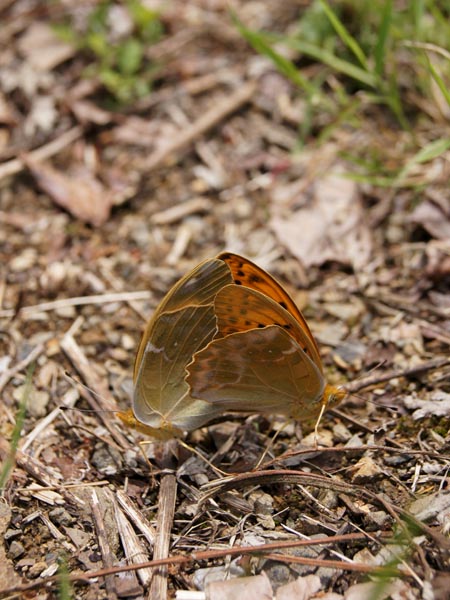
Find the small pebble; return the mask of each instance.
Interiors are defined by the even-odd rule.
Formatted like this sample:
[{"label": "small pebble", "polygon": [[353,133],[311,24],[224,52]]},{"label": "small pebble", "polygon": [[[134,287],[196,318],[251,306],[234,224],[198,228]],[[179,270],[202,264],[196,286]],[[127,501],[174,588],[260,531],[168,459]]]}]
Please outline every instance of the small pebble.
[{"label": "small pebble", "polygon": [[61,507],[57,507],[49,512],[49,516],[51,520],[55,523],[59,525],[68,526],[73,523],[74,519],[65,509]]},{"label": "small pebble", "polygon": [[10,545],[9,550],[9,554],[10,558],[14,560],[18,558],[24,554],[25,550],[23,545],[19,542],[15,540],[13,540]]},{"label": "small pebble", "polygon": [[47,563],[43,561],[38,561],[29,568],[28,574],[30,578],[36,578],[40,576],[48,567]]}]

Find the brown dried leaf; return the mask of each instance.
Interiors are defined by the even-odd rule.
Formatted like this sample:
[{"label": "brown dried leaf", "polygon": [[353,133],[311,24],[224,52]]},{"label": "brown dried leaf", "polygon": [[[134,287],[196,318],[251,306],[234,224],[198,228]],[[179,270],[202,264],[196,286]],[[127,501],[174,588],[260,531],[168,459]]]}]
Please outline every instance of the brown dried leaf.
[{"label": "brown dried leaf", "polygon": [[106,222],[109,217],[112,206],[114,202],[111,192],[107,189],[89,172],[85,169],[80,169],[77,173],[73,172],[70,176],[46,164],[32,159],[24,154],[22,158],[36,180],[39,187],[51,197],[57,204],[65,209],[75,217],[94,226],[100,226]]},{"label": "brown dried leaf", "polygon": [[104,110],[88,100],[83,100],[79,99],[70,103],[70,107],[79,122],[84,123],[88,122],[103,126],[110,123],[113,119],[113,114],[105,110]]},{"label": "brown dried leaf", "polygon": [[21,37],[18,42],[18,47],[22,55],[34,68],[43,71],[50,71],[55,67],[73,56],[75,52],[75,48],[63,41],[58,37],[50,26],[42,22],[34,22],[29,26]]},{"label": "brown dried leaf", "polygon": [[163,146],[166,141],[171,139],[179,133],[176,128],[172,123],[156,119],[149,120],[134,116],[130,116],[119,125],[109,132],[111,138],[115,143],[128,144],[150,148],[155,150]]},{"label": "brown dried leaf", "polygon": [[[431,201],[425,200],[418,205],[410,216],[410,221],[421,226],[434,238],[444,240],[450,240],[450,211],[445,211],[441,205]],[[448,198],[446,200],[448,203]]]},{"label": "brown dried leaf", "polygon": [[332,174],[315,183],[313,200],[307,207],[301,208],[293,213],[290,210],[281,214],[276,203],[272,203],[272,216],[269,224],[282,244],[306,266],[320,265],[329,260],[347,264],[359,269],[369,261],[372,251],[372,241],[369,228],[362,222],[363,214],[357,186],[354,182],[340,175]]},{"label": "brown dried leaf", "polygon": [[364,456],[357,462],[351,470],[352,472],[352,481],[356,484],[363,484],[367,482],[373,481],[380,477],[382,473],[377,463],[369,456]]}]

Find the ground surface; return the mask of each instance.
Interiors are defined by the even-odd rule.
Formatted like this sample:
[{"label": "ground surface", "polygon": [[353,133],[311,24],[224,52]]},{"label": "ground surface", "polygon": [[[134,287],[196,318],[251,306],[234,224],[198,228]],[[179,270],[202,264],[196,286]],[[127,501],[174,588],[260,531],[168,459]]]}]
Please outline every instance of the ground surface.
[{"label": "ground surface", "polygon": [[[192,558],[192,552],[218,552],[184,564],[169,561],[152,581],[150,568],[122,580],[113,575],[71,585],[74,598],[174,596],[176,590],[203,590],[208,580],[266,573],[274,591],[291,582],[283,597],[369,598],[370,572],[379,565],[402,571],[383,573],[378,597],[447,598],[449,496],[448,487],[449,346],[450,340],[448,280],[450,270],[448,152],[412,173],[421,186],[379,187],[347,177],[355,168],[343,158],[360,147],[377,145],[380,155],[401,167],[408,138],[384,108],[370,111],[357,127],[344,122],[319,144],[312,133],[304,147],[295,152],[305,108],[297,90],[267,61],[254,53],[233,26],[223,2],[172,3],[163,14],[164,37],[149,49],[147,59],[160,65],[153,93],[118,110],[109,110],[104,88],[95,77],[85,79],[86,54],[56,39],[48,24],[61,16],[38,5],[3,2],[0,152],[0,343],[0,453],[5,468],[22,397],[28,400],[14,467],[4,485],[1,508],[0,585],[5,589],[35,583],[24,597],[55,597],[43,584],[64,559],[69,575],[175,555]],[[201,261],[225,249],[248,257],[280,280],[303,311],[320,347],[328,382],[359,388],[369,375],[373,381],[320,421],[317,449],[311,427],[269,415],[225,415],[209,426],[188,435],[185,441],[207,460],[174,443],[147,446],[152,468],[143,459],[137,442],[145,437],[124,427],[112,410],[127,410],[134,357],[146,320],[174,282]],[[282,31],[300,11],[299,2],[234,4],[247,25]],[[234,548],[321,538],[323,544],[292,548],[272,547],[269,557]],[[254,579],[249,597],[259,596],[266,580]],[[207,461],[228,473],[241,475],[225,480]],[[29,390],[25,371],[34,363]],[[81,388],[65,371],[91,389]]]}]

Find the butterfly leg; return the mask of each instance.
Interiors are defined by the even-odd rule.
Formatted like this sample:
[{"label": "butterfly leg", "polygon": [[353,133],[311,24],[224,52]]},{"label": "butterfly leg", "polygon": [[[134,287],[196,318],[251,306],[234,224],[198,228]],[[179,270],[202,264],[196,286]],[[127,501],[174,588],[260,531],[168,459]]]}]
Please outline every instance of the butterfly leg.
[{"label": "butterfly leg", "polygon": [[318,415],[314,429],[314,434],[315,446],[317,450],[319,444],[318,443],[319,438],[318,435],[318,428],[321,421],[323,415],[326,409],[326,404],[322,402],[322,406],[319,415]]}]

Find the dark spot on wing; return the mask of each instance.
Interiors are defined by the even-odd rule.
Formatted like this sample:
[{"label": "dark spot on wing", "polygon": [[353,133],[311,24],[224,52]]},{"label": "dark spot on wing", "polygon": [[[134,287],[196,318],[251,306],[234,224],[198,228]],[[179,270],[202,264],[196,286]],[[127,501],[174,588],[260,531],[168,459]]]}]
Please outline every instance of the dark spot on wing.
[{"label": "dark spot on wing", "polygon": [[287,310],[287,305],[284,301],[280,301],[279,303],[281,307],[282,305],[282,307]]},{"label": "dark spot on wing", "polygon": [[251,274],[248,278],[251,283],[260,283],[264,281],[259,275]]}]

